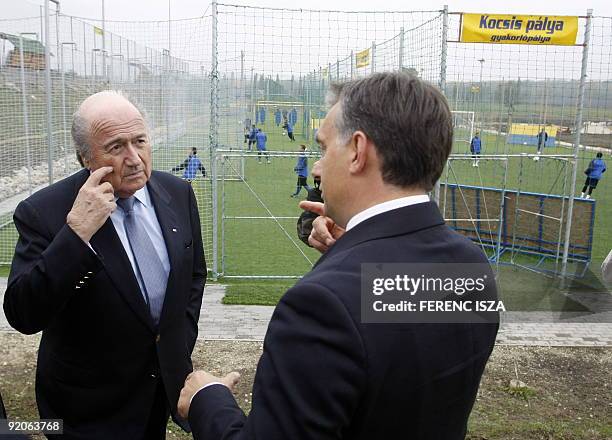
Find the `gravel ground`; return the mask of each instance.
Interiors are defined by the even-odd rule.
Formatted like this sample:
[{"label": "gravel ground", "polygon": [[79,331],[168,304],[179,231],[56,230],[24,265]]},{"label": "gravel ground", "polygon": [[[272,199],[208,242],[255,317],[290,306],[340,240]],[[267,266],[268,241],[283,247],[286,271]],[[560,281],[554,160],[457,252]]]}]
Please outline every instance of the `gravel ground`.
[{"label": "gravel ground", "polygon": [[[612,394],[611,390],[612,348],[558,348],[497,346],[486,370],[471,418],[468,440],[498,439],[507,440],[529,440],[533,439],[556,440],[607,440],[612,439]],[[0,331],[0,386],[9,415],[14,418],[31,420],[36,418],[33,384],[39,336],[26,336]],[[232,370],[239,371],[243,375],[235,396],[245,412],[250,410],[251,390],[257,361],[262,351],[262,344],[258,342],[228,341],[198,341],[193,355],[195,368],[204,368],[217,375],[222,375]],[[173,423],[168,428],[168,439],[191,439],[190,435],[181,432]]]}]

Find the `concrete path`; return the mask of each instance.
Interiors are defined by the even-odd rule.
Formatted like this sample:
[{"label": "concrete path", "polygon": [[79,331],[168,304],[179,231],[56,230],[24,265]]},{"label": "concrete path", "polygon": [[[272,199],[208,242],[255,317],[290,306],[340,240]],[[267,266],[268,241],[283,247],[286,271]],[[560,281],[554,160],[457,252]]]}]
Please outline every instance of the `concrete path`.
[{"label": "concrete path", "polygon": [[[563,314],[544,312],[510,312],[502,314],[502,322],[497,341],[499,345],[542,346],[605,346],[612,347],[612,294],[608,293],[598,294],[572,294],[571,298],[590,308],[596,303],[598,313],[588,313],[576,312]],[[263,340],[271,316],[274,308],[270,306],[241,306],[220,304],[225,291],[225,285],[211,284],[206,286],[199,324],[199,338],[209,340]],[[0,314],[0,331],[13,331],[8,324],[2,310]],[[6,283],[6,278],[0,278],[0,303],[3,299]]]}]

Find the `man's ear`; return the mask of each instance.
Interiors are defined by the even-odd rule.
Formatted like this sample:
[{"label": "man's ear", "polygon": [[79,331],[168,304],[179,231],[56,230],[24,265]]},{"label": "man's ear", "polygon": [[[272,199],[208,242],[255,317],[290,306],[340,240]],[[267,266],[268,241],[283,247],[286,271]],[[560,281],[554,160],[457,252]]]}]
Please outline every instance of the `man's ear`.
[{"label": "man's ear", "polygon": [[82,167],[86,168],[86,166],[82,157],[80,153],[80,152],[77,151],[76,154],[77,160]]},{"label": "man's ear", "polygon": [[87,169],[91,169],[90,166],[90,161],[79,154],[79,162],[81,163],[83,167]]},{"label": "man's ear", "polygon": [[351,148],[352,156],[351,162],[349,166],[349,171],[354,174],[360,173],[365,169],[368,159],[369,151],[372,147],[371,142],[364,132],[360,131],[353,132],[353,134],[348,146],[348,148]]}]

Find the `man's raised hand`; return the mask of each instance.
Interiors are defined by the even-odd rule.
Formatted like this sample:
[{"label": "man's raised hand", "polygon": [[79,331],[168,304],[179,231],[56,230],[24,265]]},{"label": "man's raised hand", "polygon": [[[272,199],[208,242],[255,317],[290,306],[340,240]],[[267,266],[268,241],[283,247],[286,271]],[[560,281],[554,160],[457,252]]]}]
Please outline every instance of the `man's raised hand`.
[{"label": "man's raised hand", "polygon": [[105,176],[113,171],[113,167],[107,166],[93,171],[87,180],[80,189],[71,210],[68,214],[66,219],[68,225],[84,242],[88,243],[93,235],[101,228],[111,214],[116,208],[116,204],[114,200],[114,190],[112,186],[109,182],[101,182]]},{"label": "man's raised hand", "polygon": [[320,215],[312,223],[313,228],[308,239],[309,244],[314,248],[323,253],[327,251],[345,231],[345,229],[339,226],[329,217],[325,216],[325,207],[324,203],[306,201],[302,201],[299,205],[301,209],[313,212]]}]

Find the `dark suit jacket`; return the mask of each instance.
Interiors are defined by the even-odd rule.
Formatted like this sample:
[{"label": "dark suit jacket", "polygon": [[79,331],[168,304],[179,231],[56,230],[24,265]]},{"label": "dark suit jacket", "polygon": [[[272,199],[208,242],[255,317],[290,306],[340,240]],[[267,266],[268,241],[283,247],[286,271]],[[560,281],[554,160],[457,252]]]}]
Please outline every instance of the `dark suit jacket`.
[{"label": "dark suit jacket", "polygon": [[0,395],[0,419],[6,419],[7,417],[6,411],[1,394]]},{"label": "dark suit jacket", "polygon": [[80,188],[89,176],[86,169],[32,195],[18,205],[13,218],[19,234],[4,302],[4,310],[10,324],[25,335],[43,331],[38,357],[36,380],[36,397],[41,418],[64,418],[64,432],[70,437],[93,439],[140,439],[149,416],[158,380],[163,380],[173,417],[184,378],[192,369],[190,356],[194,347],[206,273],[197,205],[191,186],[178,178],[165,173],[154,172],[147,184],[167,248],[171,268],[159,328],[157,332],[127,257],[110,217],[90,241],[95,253],[66,225],[66,217]]},{"label": "dark suit jacket", "polygon": [[[487,263],[487,258],[477,246],[445,225],[434,202],[399,208],[370,218],[349,231],[320,259],[315,268],[284,295],[277,306],[270,322],[254,382],[252,409],[248,418],[241,412],[228,389],[217,384],[199,392],[192,401],[189,418],[195,439],[263,439],[267,440],[336,439],[388,440],[405,439],[462,439],[484,367],[494,345],[498,324],[362,324],[360,316],[360,281],[361,263]],[[494,284],[489,294],[495,295]]]}]

